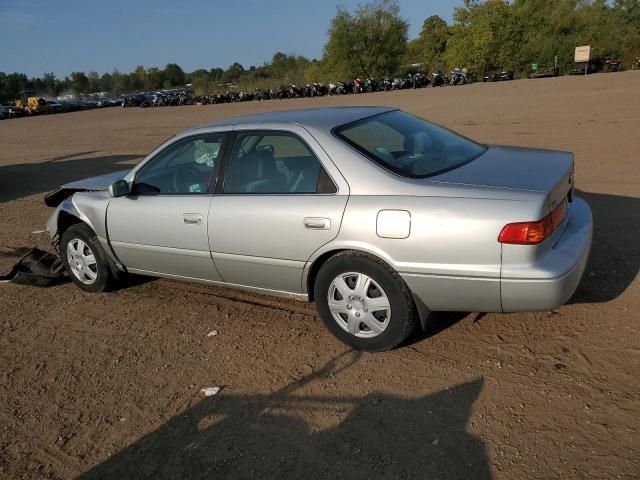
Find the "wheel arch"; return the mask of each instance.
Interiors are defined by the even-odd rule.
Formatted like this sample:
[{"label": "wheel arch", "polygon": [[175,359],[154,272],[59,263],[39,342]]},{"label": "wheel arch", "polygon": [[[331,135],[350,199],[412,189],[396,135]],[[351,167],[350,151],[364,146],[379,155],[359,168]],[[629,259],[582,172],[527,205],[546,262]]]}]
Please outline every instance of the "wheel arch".
[{"label": "wheel arch", "polygon": [[56,231],[54,239],[59,243],[65,231],[73,225],[83,224],[93,231],[106,254],[107,260],[112,273],[118,278],[124,272],[126,272],[126,268],[119,260],[113,250],[107,237],[101,238],[100,231],[94,225],[90,218],[81,212],[70,199],[66,199],[59,207],[56,223]]},{"label": "wheel arch", "polygon": [[85,223],[90,228],[92,227],[76,215],[65,210],[60,210],[57,221],[57,233],[59,240],[66,230],[73,225],[80,223]]},{"label": "wheel arch", "polygon": [[311,264],[306,275],[306,284],[308,297],[310,302],[314,300],[314,290],[315,282],[317,275],[321,268],[329,259],[337,254],[348,250],[339,248],[327,251],[323,253],[314,260]]},{"label": "wheel arch", "polygon": [[[306,286],[308,298],[310,302],[314,301],[314,289],[315,283],[318,273],[324,264],[331,258],[340,253],[346,252],[363,253],[370,255],[385,263],[392,269],[397,271],[391,258],[383,252],[375,248],[370,248],[360,245],[335,245],[332,247],[326,248],[316,252],[308,264],[303,275],[303,285]],[[407,286],[411,292],[422,330],[427,330],[430,323],[431,315],[431,311],[421,298],[420,298]]]},{"label": "wheel arch", "polygon": [[339,253],[347,251],[351,251],[355,253],[365,253],[377,258],[385,263],[391,268],[397,271],[391,258],[378,248],[370,246],[367,244],[347,242],[345,243],[331,243],[316,251],[308,261],[303,274],[303,284],[309,297],[309,301],[313,301],[313,291],[315,280],[320,269],[327,260]]}]

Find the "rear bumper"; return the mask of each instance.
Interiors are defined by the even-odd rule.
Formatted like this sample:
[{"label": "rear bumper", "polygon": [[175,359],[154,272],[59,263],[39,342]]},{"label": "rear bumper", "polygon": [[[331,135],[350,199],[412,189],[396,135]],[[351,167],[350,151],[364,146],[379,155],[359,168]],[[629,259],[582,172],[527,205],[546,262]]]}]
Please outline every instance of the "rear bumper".
[{"label": "rear bumper", "polygon": [[518,269],[517,277],[505,269],[501,279],[501,292],[502,310],[506,312],[527,311],[543,311],[556,309],[570,299],[574,293],[583,275],[588,259],[592,242],[593,222],[590,208],[585,201],[579,198],[575,198],[571,205],[571,214],[564,232],[554,247],[543,257],[525,269]]}]

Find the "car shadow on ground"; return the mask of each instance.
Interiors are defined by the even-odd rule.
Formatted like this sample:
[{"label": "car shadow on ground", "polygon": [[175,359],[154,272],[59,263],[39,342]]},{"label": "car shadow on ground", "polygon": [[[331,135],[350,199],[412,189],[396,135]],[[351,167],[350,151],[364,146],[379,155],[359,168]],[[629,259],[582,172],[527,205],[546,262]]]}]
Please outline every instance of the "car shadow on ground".
[{"label": "car shadow on ground", "polygon": [[[417,398],[372,393],[361,397],[301,394],[296,391],[314,381],[321,381],[328,376],[334,376],[357,361],[359,353],[349,350],[313,373],[272,394],[260,395],[239,395],[224,390],[216,396],[205,398],[189,409],[78,477],[82,480],[107,478],[130,479],[144,478],[163,479],[192,478],[292,478],[321,479],[342,478],[352,480],[378,478],[491,479],[491,469],[483,441],[465,430],[474,404],[482,389],[483,379],[478,379]],[[305,418],[317,424],[319,419],[334,425],[315,432]]]},{"label": "car shadow on ground", "polygon": [[575,294],[568,303],[580,304],[609,302],[621,295],[636,278],[640,270],[640,202],[640,198],[627,197],[618,195],[605,194],[576,191],[576,195],[586,200],[592,210],[594,226],[594,232],[591,256],[582,280]]},{"label": "car shadow on ground", "polygon": [[63,184],[73,181],[127,169],[133,166],[132,160],[139,159],[140,155],[125,154],[91,157],[95,152],[89,151],[58,157],[39,163],[30,163],[0,166],[0,203],[23,198],[33,194],[50,192]]},{"label": "car shadow on ground", "polygon": [[[469,312],[445,312],[439,311],[437,312],[431,312],[426,329],[423,329],[421,325],[418,323],[406,340],[401,345],[401,347],[408,347],[417,344],[450,328],[473,313]],[[481,318],[485,314],[479,314],[475,313],[477,319]]]}]

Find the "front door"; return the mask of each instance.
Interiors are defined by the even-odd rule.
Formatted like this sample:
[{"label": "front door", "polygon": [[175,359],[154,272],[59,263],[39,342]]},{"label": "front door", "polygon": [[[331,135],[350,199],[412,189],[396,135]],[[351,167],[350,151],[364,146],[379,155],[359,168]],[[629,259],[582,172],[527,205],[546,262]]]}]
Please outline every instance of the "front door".
[{"label": "front door", "polygon": [[131,195],[112,199],[107,209],[107,229],[111,244],[120,261],[132,272],[154,274],[220,281],[221,279],[214,266],[210,255],[208,235],[208,212],[213,197],[210,184],[217,166],[225,135],[218,133],[188,137],[172,143],[147,162],[136,174]]},{"label": "front door", "polygon": [[316,250],[337,236],[348,196],[344,191],[340,193],[318,157],[324,154],[318,150],[318,156],[308,145],[312,140],[305,141],[293,132],[253,131],[237,133],[225,171],[224,182],[213,199],[209,215],[209,235],[214,262],[224,281],[228,283],[278,291],[302,292],[302,273],[306,262]]}]

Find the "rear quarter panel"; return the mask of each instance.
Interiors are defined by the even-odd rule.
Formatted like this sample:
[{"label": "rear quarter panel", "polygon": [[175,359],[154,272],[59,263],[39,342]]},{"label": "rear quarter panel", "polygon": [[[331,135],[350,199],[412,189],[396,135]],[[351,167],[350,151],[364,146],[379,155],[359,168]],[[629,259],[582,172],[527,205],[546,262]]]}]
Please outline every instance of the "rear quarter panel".
[{"label": "rear quarter panel", "polygon": [[[342,248],[366,251],[383,259],[401,274],[413,292],[432,310],[491,311],[501,311],[500,295],[501,245],[497,240],[499,233],[506,223],[536,217],[545,201],[544,195],[534,196],[534,203],[531,194],[525,194],[523,198],[511,200],[436,196],[388,196],[352,195],[349,199],[339,234],[336,239],[322,249]],[[402,210],[410,213],[410,232],[407,238],[382,238],[377,228],[377,220],[380,210]],[[324,252],[316,252],[316,257]]]}]

